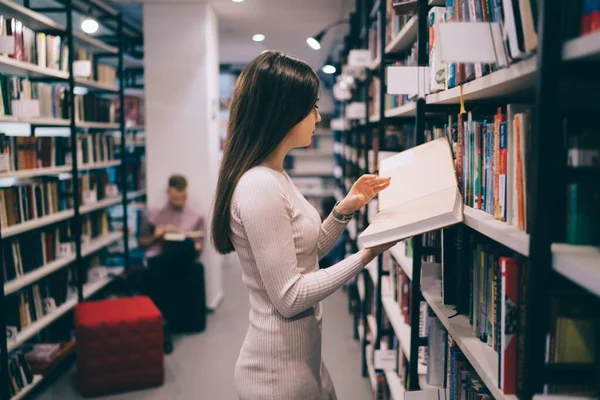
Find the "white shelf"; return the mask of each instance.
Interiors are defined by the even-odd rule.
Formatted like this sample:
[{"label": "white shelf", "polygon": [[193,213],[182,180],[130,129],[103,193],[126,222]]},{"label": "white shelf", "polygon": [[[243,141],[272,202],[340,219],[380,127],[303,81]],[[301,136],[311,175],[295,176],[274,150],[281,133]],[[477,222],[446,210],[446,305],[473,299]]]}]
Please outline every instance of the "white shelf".
[{"label": "white shelf", "polygon": [[54,167],[39,168],[23,170],[13,171],[4,173],[0,173],[0,178],[26,178],[58,174],[62,173],[66,173],[70,172],[72,167],[69,165],[64,166]]},{"label": "white shelf", "polygon": [[122,163],[121,160],[115,160],[111,161],[97,163],[85,164],[80,165],[78,168],[83,171],[88,170],[102,169],[119,166]]},{"label": "white shelf", "polygon": [[102,249],[119,240],[123,237],[123,232],[119,231],[120,232],[112,232],[98,238],[91,240],[90,245],[85,248],[82,248],[82,257],[88,256]]},{"label": "white shelf", "polygon": [[110,283],[113,279],[113,277],[108,277],[106,278],[105,278],[95,282],[91,282],[83,286],[83,295],[84,299],[91,297]]},{"label": "white shelf", "polygon": [[416,102],[409,102],[396,108],[385,110],[385,118],[402,117],[411,117],[416,115]]},{"label": "white shelf", "polygon": [[413,276],[412,271],[413,263],[412,258],[405,257],[405,242],[403,241],[393,246],[390,250],[391,254],[407,276],[412,282]]},{"label": "white shelf", "polygon": [[366,359],[367,367],[369,378],[372,388],[375,394],[377,391],[377,376],[374,367],[373,363],[373,359],[374,353],[372,344],[368,344],[366,348]]},{"label": "white shelf", "polygon": [[3,73],[21,76],[36,77],[47,77],[63,79],[68,79],[69,74],[65,72],[48,68],[25,62],[16,60],[4,55],[0,55],[0,68]]},{"label": "white shelf", "polygon": [[402,52],[412,45],[417,39],[418,29],[417,16],[412,16],[409,20],[401,29],[398,33],[390,42],[385,49],[386,54],[398,53]]},{"label": "white shelf", "polygon": [[[477,100],[495,98],[517,94],[533,87],[535,83],[536,62],[536,58],[533,57],[514,64],[507,68],[502,69],[470,82],[463,84],[463,97],[465,101]],[[458,104],[460,101],[460,86],[426,96],[427,104]]]},{"label": "white shelf", "polygon": [[92,205],[80,206],[80,214],[85,214],[90,212],[117,205],[122,202],[122,196],[119,196],[115,198],[104,199]]},{"label": "white shelf", "polygon": [[389,390],[390,390],[391,400],[404,400],[405,389],[398,375],[395,371],[385,371],[385,375]]},{"label": "white shelf", "polygon": [[119,86],[98,82],[90,79],[80,78],[76,78],[75,81],[76,85],[79,86],[91,89],[99,90],[117,93],[119,92]]},{"label": "white shelf", "polygon": [[493,216],[483,211],[474,209],[470,207],[464,206],[464,223],[473,229],[515,251],[523,255],[528,256],[529,248],[529,235],[525,232],[504,222],[494,219]]},{"label": "white shelf", "polygon": [[57,118],[41,117],[36,117],[34,118],[19,118],[16,122],[42,126],[62,127],[66,127],[70,126],[70,120],[68,119]]},{"label": "white shelf", "polygon": [[380,118],[380,117],[379,113],[375,113],[377,114],[371,115],[369,117],[369,122],[373,122],[375,123],[379,122]]},{"label": "white shelf", "polygon": [[9,353],[25,343],[27,341],[35,335],[61,317],[76,306],[77,302],[77,298],[75,297],[68,300],[51,313],[30,324],[18,333],[15,340],[8,341],[7,346]]},{"label": "white shelf", "polygon": [[39,280],[66,266],[75,261],[75,256],[70,256],[57,259],[41,267],[35,269],[19,277],[4,284],[4,292],[6,296],[17,291],[26,286],[30,285]]},{"label": "white shelf", "polygon": [[75,31],[73,33],[77,43],[82,45],[92,51],[109,53],[114,54],[118,54],[118,48],[107,44],[99,40],[89,36],[81,32]]},{"label": "white shelf", "polygon": [[41,375],[34,375],[33,377],[33,381],[29,384],[23,388],[15,396],[11,397],[11,399],[9,400],[19,400],[23,399],[36,387],[43,381],[44,377]]},{"label": "white shelf", "polygon": [[133,200],[143,196],[146,195],[146,189],[142,189],[137,191],[127,193],[127,199],[129,200]]},{"label": "white shelf", "polygon": [[472,326],[470,325],[468,316],[462,315],[453,316],[457,313],[452,306],[448,306],[443,304],[439,291],[439,281],[438,286],[428,291],[424,290],[422,292],[425,299],[456,343],[460,348],[472,366],[481,378],[494,398],[497,400],[517,400],[517,397],[513,395],[504,395],[498,387],[498,356],[495,350],[482,341],[474,335]]},{"label": "white shelf", "polygon": [[392,296],[384,296],[382,299],[382,303],[386,314],[400,343],[403,352],[406,358],[410,361],[411,328],[405,321],[398,304]]},{"label": "white shelf", "polygon": [[88,129],[104,129],[108,130],[113,129],[120,129],[120,124],[116,123],[100,122],[77,121],[76,124],[77,128]]},{"label": "white shelf", "polygon": [[582,61],[584,60],[589,61],[600,61],[600,32],[586,35],[569,40],[564,44],[562,53],[563,59],[571,61],[575,60]]},{"label": "white shelf", "polygon": [[9,237],[25,232],[48,225],[71,218],[74,214],[74,210],[66,210],[46,216],[18,224],[8,227],[2,229],[2,234],[3,238]]},{"label": "white shelf", "polygon": [[556,271],[564,276],[597,296],[600,296],[600,247],[586,246],[580,246],[564,244],[552,244],[553,266]]},{"label": "white shelf", "polygon": [[144,98],[145,94],[144,93],[144,89],[136,88],[125,88],[124,92],[126,96],[136,97],[140,98]]},{"label": "white shelf", "polygon": [[[77,306],[77,298],[75,295],[73,298],[69,299],[55,310],[49,314],[29,325],[19,332],[15,340],[13,341],[8,341],[7,346],[8,352],[11,352],[25,343],[35,335],[50,325],[65,314]],[[96,282],[91,282],[84,285],[83,290],[83,295],[84,299],[89,298],[110,283],[113,278],[110,277]]]}]

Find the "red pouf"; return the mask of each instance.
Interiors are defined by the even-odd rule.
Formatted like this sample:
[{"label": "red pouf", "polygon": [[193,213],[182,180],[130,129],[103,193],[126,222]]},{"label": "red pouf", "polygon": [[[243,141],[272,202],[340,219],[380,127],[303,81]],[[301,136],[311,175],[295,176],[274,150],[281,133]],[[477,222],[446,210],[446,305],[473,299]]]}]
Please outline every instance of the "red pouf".
[{"label": "red pouf", "polygon": [[84,396],[96,396],[151,387],[160,386],[164,379],[163,322],[161,313],[148,297],[139,296],[137,297],[81,303],[77,307],[75,315],[76,321],[77,373],[80,390]]}]

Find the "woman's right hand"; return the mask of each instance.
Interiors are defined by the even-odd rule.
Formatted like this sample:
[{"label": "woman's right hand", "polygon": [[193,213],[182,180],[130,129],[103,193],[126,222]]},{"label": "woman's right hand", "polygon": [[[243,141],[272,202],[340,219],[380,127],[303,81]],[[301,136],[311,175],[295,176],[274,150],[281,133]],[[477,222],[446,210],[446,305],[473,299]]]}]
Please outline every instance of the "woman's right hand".
[{"label": "woman's right hand", "polygon": [[375,258],[387,250],[396,245],[400,241],[396,241],[369,248],[364,248],[360,250],[361,257],[364,265],[366,265],[372,261]]}]

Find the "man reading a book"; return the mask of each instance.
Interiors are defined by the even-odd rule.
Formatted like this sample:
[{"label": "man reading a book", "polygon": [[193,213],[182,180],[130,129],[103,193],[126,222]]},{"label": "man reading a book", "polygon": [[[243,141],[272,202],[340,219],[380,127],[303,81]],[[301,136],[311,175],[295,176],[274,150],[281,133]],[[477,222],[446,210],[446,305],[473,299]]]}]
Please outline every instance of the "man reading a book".
[{"label": "man reading a book", "polygon": [[[161,208],[148,210],[144,215],[140,229],[139,247],[147,250],[145,255],[148,268],[144,279],[143,290],[155,303],[169,323],[170,329],[174,331],[189,331],[195,328],[188,328],[189,318],[182,317],[181,312],[193,302],[203,309],[204,293],[203,278],[197,279],[202,273],[202,265],[197,260],[204,243],[204,217],[187,206],[187,179],[181,175],[172,175],[169,179],[167,188],[168,200],[167,204]],[[172,352],[172,345],[169,333],[165,329],[165,352]]]},{"label": "man reading a book", "polygon": [[149,210],[144,217],[142,223],[140,230],[140,237],[139,241],[140,247],[147,249],[146,256],[148,258],[159,256],[166,249],[166,242],[175,241],[169,237],[177,238],[178,242],[182,236],[192,239],[194,247],[197,252],[201,251],[203,245],[204,219],[202,215],[187,206],[188,191],[187,188],[187,181],[184,176],[175,174],[169,178],[167,193],[168,195],[168,201],[166,205],[159,209]]}]

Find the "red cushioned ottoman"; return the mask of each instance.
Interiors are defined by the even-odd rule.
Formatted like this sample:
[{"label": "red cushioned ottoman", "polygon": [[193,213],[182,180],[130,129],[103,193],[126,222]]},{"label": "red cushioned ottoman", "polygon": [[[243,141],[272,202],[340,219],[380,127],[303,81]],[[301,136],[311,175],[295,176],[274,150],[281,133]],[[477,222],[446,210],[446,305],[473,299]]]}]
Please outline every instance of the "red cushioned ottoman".
[{"label": "red cushioned ottoman", "polygon": [[77,307],[75,315],[76,321],[77,371],[80,390],[84,396],[96,396],[157,386],[164,382],[163,321],[161,313],[148,297],[139,296],[137,297],[81,303]]}]

